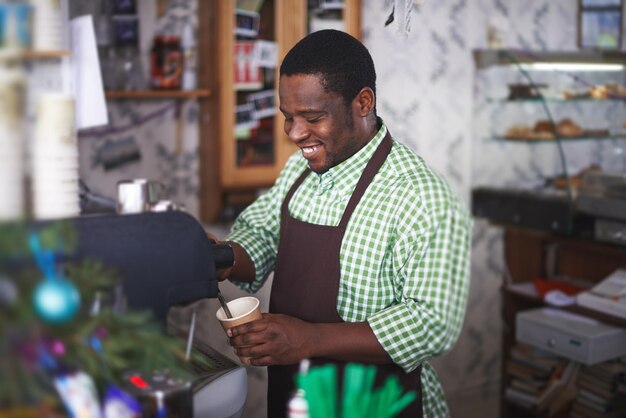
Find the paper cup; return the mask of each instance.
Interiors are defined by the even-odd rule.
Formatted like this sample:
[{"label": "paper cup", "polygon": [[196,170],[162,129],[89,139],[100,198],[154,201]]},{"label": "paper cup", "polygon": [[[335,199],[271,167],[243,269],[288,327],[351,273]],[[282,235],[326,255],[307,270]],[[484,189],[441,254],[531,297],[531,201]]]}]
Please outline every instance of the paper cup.
[{"label": "paper cup", "polygon": [[[217,318],[221,324],[225,331],[236,326],[257,320],[263,318],[260,309],[260,303],[258,299],[254,297],[243,297],[227,302],[227,305],[233,317],[234,318],[228,318],[221,306],[216,313]],[[249,357],[239,357],[244,364],[249,364]]]},{"label": "paper cup", "polygon": [[217,318],[223,326],[224,330],[256,320],[262,317],[259,305],[261,304],[258,299],[254,297],[242,297],[226,303],[234,318],[228,318],[222,308],[220,307],[216,313]]}]

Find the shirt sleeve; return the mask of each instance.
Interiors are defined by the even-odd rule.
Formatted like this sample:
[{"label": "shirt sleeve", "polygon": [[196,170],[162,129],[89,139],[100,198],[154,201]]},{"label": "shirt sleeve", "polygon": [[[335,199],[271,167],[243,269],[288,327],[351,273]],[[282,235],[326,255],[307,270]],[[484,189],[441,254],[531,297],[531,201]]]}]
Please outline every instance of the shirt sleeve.
[{"label": "shirt sleeve", "polygon": [[241,245],[251,258],[254,264],[256,273],[254,280],[250,283],[238,282],[232,282],[237,286],[246,291],[253,293],[258,291],[266,281],[270,273],[274,270],[278,248],[280,232],[280,216],[281,206],[289,187],[292,185],[298,172],[298,158],[295,153],[288,161],[276,182],[272,187],[244,210],[236,219],[226,240],[233,241]]},{"label": "shirt sleeve", "polygon": [[393,247],[393,265],[396,283],[402,292],[399,303],[376,313],[367,319],[378,340],[396,364],[409,372],[418,367],[423,361],[448,351],[458,338],[463,323],[469,285],[469,265],[471,226],[471,218],[462,203],[444,188],[439,191],[434,191],[429,199],[419,198],[405,200],[405,207],[400,211],[402,220],[398,232],[398,237]]}]

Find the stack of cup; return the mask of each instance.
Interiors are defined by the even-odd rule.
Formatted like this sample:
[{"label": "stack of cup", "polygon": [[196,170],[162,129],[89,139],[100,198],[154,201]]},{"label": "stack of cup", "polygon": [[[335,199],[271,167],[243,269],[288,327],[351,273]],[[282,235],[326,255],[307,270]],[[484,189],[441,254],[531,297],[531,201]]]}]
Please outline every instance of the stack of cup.
[{"label": "stack of cup", "polygon": [[1,64],[0,69],[0,222],[15,220],[23,216],[24,208],[24,179],[23,175],[24,163],[24,145],[22,133],[22,111],[24,78],[20,70],[8,68]]},{"label": "stack of cup", "polygon": [[75,102],[71,95],[56,93],[47,93],[42,95],[38,103],[36,117],[36,123],[32,154],[32,174],[33,214],[36,219],[50,219],[76,216],[80,213],[79,200],[79,162],[75,126]]},{"label": "stack of cup", "polygon": [[42,50],[55,51],[64,49],[64,44],[61,3],[59,0],[30,0],[34,8],[33,15],[33,40],[32,42],[34,50]]}]

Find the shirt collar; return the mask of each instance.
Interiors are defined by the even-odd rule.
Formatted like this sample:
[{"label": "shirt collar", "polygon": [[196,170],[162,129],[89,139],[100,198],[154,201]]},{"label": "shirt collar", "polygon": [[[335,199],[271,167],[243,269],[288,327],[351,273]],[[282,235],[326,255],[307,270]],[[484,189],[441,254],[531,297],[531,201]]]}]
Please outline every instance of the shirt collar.
[{"label": "shirt collar", "polygon": [[350,196],[355,188],[358,181],[367,164],[387,133],[387,128],[381,118],[381,127],[376,134],[367,144],[351,157],[318,176],[319,181],[318,186],[318,193],[320,194],[333,188],[340,197]]}]

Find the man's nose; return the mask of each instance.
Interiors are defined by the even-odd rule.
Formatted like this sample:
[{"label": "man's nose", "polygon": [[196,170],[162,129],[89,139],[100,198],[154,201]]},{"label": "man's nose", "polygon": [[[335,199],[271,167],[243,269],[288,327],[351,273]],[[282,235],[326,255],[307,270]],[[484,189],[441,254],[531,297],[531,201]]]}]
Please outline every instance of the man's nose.
[{"label": "man's nose", "polygon": [[294,120],[291,124],[289,131],[288,130],[288,135],[291,140],[296,143],[304,139],[308,136],[308,130],[304,121]]}]

